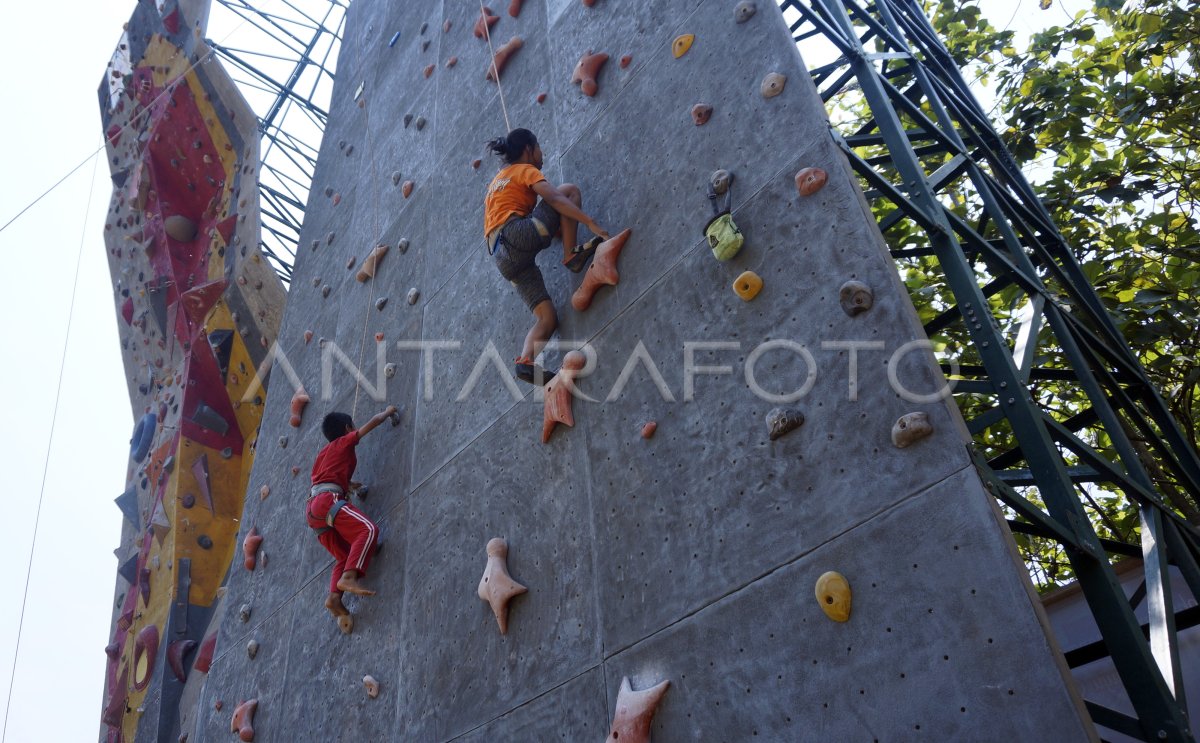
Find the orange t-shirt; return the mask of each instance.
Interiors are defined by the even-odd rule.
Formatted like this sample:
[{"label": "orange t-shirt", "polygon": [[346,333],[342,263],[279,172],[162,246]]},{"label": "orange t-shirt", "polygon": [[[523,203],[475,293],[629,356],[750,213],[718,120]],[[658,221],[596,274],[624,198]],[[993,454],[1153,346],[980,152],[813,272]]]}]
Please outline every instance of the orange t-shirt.
[{"label": "orange t-shirt", "polygon": [[504,223],[512,215],[527,216],[532,212],[538,197],[532,186],[546,178],[535,166],[527,164],[513,164],[501,169],[489,185],[485,199],[485,236]]}]

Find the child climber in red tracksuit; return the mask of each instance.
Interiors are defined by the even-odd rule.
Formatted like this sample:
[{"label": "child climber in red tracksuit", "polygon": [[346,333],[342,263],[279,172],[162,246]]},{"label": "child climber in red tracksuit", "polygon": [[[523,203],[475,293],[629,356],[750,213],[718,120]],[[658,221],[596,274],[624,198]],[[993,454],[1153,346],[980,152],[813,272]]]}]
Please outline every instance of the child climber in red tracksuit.
[{"label": "child climber in red tracksuit", "polygon": [[397,412],[395,406],[390,406],[356,430],[349,414],[334,412],[327,415],[322,422],[322,432],[329,442],[318,454],[312,470],[312,488],[306,506],[307,525],[316,531],[318,540],[335,558],[329,593],[324,605],[334,616],[343,632],[349,633],[353,625],[352,617],[341,599],[344,592],[365,596],[376,594],[361,584],[377,545],[378,526],[360,510],[349,504],[348,494],[351,489],[351,478],[357,463],[355,448],[361,438]]}]

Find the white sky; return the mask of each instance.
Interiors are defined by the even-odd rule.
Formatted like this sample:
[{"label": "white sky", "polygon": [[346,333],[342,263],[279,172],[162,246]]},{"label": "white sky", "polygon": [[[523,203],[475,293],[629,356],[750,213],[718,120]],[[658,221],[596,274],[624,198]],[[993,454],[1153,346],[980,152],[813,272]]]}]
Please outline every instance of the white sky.
[{"label": "white sky", "polygon": [[[0,603],[0,693],[8,691],[26,571],[32,549],[33,561],[6,741],[84,741],[98,738],[105,660],[111,614],[121,516],[113,500],[124,488],[133,418],[126,392],[116,327],[116,313],[102,235],[111,186],[103,156],[89,162],[0,234],[0,250],[7,279],[0,295],[3,351],[0,379],[4,402],[0,439],[0,466],[10,484],[5,506],[8,538],[0,541],[0,594],[10,599]],[[0,224],[4,223],[102,145],[96,90],[135,0],[69,0],[65,2],[7,2],[4,23],[10,31],[0,49],[3,149],[0,153]],[[995,25],[1023,32],[1069,19],[1061,0],[1049,11],[1039,11],[1036,0],[981,0],[985,14]],[[33,527],[44,466],[47,471],[39,531],[34,545]],[[68,317],[74,272],[82,241],[82,260],[74,313]],[[51,424],[65,343],[66,350],[61,397],[51,445]],[[1088,4],[1082,0],[1065,0],[1073,11]]]}]

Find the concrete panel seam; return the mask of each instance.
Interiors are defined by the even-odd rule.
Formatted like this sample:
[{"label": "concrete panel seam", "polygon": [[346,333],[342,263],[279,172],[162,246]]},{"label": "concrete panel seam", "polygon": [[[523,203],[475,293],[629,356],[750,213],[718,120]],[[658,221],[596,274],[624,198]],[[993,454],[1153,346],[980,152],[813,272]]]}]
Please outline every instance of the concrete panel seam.
[{"label": "concrete panel seam", "polygon": [[[513,707],[489,719],[482,722],[478,725],[447,740],[447,743],[455,740],[459,740],[509,714],[537,701],[596,669],[604,667],[602,662],[584,669],[579,673],[543,691]],[[607,682],[606,684],[606,697],[607,695]]]},{"label": "concrete panel seam", "polygon": [[749,580],[732,588],[725,593],[709,602],[695,608],[649,634],[612,651],[604,655],[605,662],[633,648],[720,603],[769,576],[794,564],[819,549],[843,538],[847,535],[894,511],[902,506],[968,470],[973,470],[973,464],[967,464],[961,468],[953,471],[944,477],[897,500],[889,506],[869,515],[855,524],[833,535],[821,542]]}]

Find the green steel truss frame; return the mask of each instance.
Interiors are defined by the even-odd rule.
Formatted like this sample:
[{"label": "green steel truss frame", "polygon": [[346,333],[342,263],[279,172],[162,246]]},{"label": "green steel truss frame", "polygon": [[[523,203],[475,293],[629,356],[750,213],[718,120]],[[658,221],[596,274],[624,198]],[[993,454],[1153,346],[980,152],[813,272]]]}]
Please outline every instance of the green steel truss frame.
[{"label": "green steel truss frame", "polygon": [[[863,116],[833,117],[832,135],[863,183],[902,271],[922,270],[940,312],[924,326],[930,338],[963,348],[954,393],[975,439],[974,454],[986,486],[1001,501],[1013,532],[1054,540],[1066,555],[1104,640],[1066,654],[1071,666],[1110,656],[1128,695],[1134,716],[1086,701],[1095,723],[1141,740],[1193,740],[1185,707],[1177,647],[1177,629],[1196,624],[1195,611],[1175,612],[1172,599],[1184,588],[1200,598],[1200,536],[1194,526],[1200,494],[1200,460],[1105,309],[1075,256],[1014,161],[916,0],[777,0],[802,51],[810,40],[833,45],[836,61],[809,69],[824,102],[858,100]],[[1137,506],[1141,544],[1098,537],[1087,510],[1097,492],[1120,494]],[[1144,561],[1145,583],[1128,598],[1110,564],[1124,555]],[[1044,388],[1050,380],[1074,394],[1068,405],[1049,405]],[[1134,612],[1144,600],[1149,621],[1142,626]],[[1172,567],[1185,585],[1171,592]]]}]

